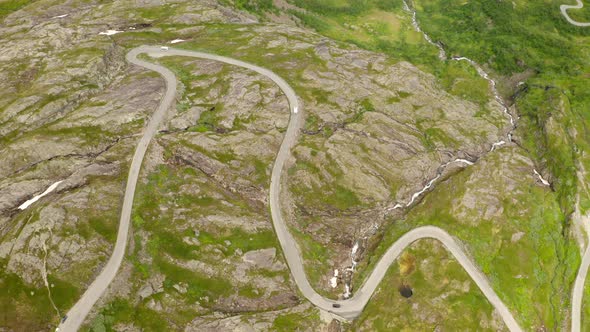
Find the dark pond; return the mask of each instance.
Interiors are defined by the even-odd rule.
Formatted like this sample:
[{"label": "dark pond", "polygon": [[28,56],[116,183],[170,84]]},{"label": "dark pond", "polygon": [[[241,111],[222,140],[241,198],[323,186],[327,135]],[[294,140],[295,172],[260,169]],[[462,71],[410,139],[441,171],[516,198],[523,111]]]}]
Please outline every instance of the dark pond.
[{"label": "dark pond", "polygon": [[399,292],[402,296],[406,298],[410,298],[413,294],[413,292],[410,286],[407,285],[403,285],[398,288]]}]

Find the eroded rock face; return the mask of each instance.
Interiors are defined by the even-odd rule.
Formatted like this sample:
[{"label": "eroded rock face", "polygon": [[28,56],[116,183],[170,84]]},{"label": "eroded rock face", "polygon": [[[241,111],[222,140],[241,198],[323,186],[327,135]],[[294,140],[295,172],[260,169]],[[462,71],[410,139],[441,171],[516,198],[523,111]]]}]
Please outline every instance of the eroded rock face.
[{"label": "eroded rock face", "polygon": [[247,252],[242,256],[242,260],[246,263],[255,268],[259,268],[271,270],[279,270],[285,266],[277,265],[276,258],[276,249],[274,248],[255,250]]},{"label": "eroded rock face", "polygon": [[335,324],[329,325],[316,320],[312,317],[314,310],[310,304],[302,304],[289,309],[270,311],[252,314],[237,315],[226,317],[207,316],[197,317],[184,328],[185,332],[200,331],[242,331],[246,332],[255,331],[271,331],[276,330],[279,325],[275,322],[286,316],[294,317],[301,320],[299,326],[300,330],[309,331],[338,331],[328,327]]}]

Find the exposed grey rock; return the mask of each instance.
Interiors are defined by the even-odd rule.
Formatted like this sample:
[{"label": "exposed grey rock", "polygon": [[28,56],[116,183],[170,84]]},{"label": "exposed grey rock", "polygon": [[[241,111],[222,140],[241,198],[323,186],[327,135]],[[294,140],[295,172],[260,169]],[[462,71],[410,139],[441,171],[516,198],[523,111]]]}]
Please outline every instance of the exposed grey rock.
[{"label": "exposed grey rock", "polygon": [[269,248],[267,249],[263,249],[251,251],[246,252],[242,257],[243,261],[254,267],[272,270],[277,270],[285,267],[282,265],[277,265],[276,258],[276,248]]}]

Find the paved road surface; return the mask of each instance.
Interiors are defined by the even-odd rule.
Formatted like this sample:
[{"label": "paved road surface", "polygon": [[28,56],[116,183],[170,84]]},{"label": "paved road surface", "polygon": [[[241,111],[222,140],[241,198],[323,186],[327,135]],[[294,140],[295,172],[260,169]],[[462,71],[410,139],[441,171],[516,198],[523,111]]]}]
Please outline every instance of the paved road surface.
[{"label": "paved road surface", "polygon": [[68,312],[66,321],[59,325],[59,331],[74,331],[78,329],[95,303],[102,295],[115,276],[124,257],[128,236],[130,218],[135,189],[140,169],[146,150],[158,127],[164,115],[176,97],[176,84],[175,75],[169,70],[161,66],[137,59],[137,55],[146,51],[142,48],[136,48],[129,52],[126,57],[127,61],[157,72],[165,78],[166,84],[166,92],[157,109],[152,116],[135,151],[130,168],[125,192],[118,233],[114,250],[112,255],[102,271],[89,287],[77,303]]},{"label": "paved road surface", "polygon": [[577,275],[576,278],[573,290],[572,303],[572,332],[581,332],[581,323],[582,301],[584,293],[584,286],[590,264],[590,244],[586,249],[582,258],[582,262]]},{"label": "paved road surface", "polygon": [[[582,261],[577,274],[572,293],[572,305],[571,328],[572,332],[580,332],[581,328],[582,298],[583,300],[585,282],[587,278],[588,271],[590,264],[590,243],[587,242],[590,240],[590,215],[583,215],[580,210],[579,196],[576,204],[576,210],[572,218],[572,219],[576,225],[581,226],[587,236],[586,248],[582,257]],[[579,164],[581,174],[577,175],[583,179],[586,172],[583,165]]]},{"label": "paved road surface", "polygon": [[[346,319],[352,319],[360,314],[387,271],[389,267],[407,246],[421,238],[430,238],[439,240],[464,268],[490,302],[500,314],[510,331],[521,331],[520,327],[506,306],[493,290],[485,276],[465,254],[457,242],[447,233],[441,229],[433,226],[420,227],[408,232],[395,242],[377,264],[374,270],[359,290],[350,299],[338,301],[324,298],[312,288],[305,274],[302,258],[298,247],[282,217],[279,198],[282,171],[294,145],[303,120],[302,109],[294,91],[284,80],[269,70],[244,62],[229,58],[205,53],[173,49],[163,50],[157,47],[141,46],[127,53],[127,60],[132,63],[160,73],[166,81],[166,93],[159,106],[149,122],[135,152],[130,168],[121,215],[118,235],[113,254],[100,274],[83,295],[81,299],[69,310],[67,320],[59,326],[60,331],[74,331],[78,329],[96,301],[100,298],[117,273],[123,259],[127,242],[131,209],[136,185],[142,161],[149,143],[153,137],[165,113],[172,105],[176,92],[176,82],[174,74],[164,67],[137,59],[137,54],[146,53],[156,56],[179,55],[215,60],[253,70],[273,80],[288,98],[291,113],[289,124],[275,161],[271,175],[270,204],[273,224],[287,262],[295,281],[303,295],[317,307]],[[339,303],[339,308],[332,307]]]},{"label": "paved road surface", "polygon": [[572,19],[567,12],[570,9],[580,9],[584,7],[582,0],[576,0],[578,4],[574,5],[561,5],[560,8],[562,14],[566,19],[568,22],[574,25],[581,27],[588,27],[590,26],[590,22],[578,22]]}]

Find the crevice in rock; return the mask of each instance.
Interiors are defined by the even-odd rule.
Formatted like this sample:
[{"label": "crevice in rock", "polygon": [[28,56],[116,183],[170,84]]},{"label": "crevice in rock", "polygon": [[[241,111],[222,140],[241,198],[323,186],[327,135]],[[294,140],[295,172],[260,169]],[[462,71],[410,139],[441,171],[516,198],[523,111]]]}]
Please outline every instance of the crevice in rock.
[{"label": "crevice in rock", "polygon": [[197,151],[191,150],[191,154],[185,154],[178,150],[173,153],[172,162],[175,164],[182,164],[190,166],[200,171],[208,178],[219,188],[223,190],[224,194],[234,199],[242,199],[254,209],[264,209],[265,202],[260,200],[249,198],[257,195],[241,195],[240,193],[245,191],[248,192],[260,192],[262,189],[254,185],[236,187],[223,181],[221,177],[217,175],[217,171],[210,165],[206,165],[209,157]]},{"label": "crevice in rock", "polygon": [[52,157],[34,162],[26,165],[14,171],[6,176],[6,178],[12,177],[40,164],[51,161],[56,159],[67,158],[95,159],[111,149],[113,147],[122,140],[136,136],[136,134],[130,135],[120,136],[113,140],[109,142],[102,148],[97,151],[85,153],[71,153],[52,156]]}]

